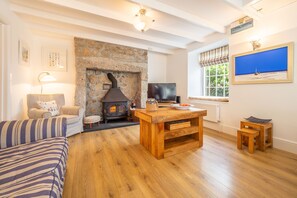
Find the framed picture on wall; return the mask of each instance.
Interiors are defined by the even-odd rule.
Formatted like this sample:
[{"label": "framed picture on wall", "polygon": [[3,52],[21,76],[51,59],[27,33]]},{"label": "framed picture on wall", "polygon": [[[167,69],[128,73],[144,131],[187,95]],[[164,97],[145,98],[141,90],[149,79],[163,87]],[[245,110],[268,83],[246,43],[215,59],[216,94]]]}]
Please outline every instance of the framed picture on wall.
[{"label": "framed picture on wall", "polygon": [[28,43],[22,40],[19,40],[18,44],[18,48],[19,64],[27,66],[29,66],[30,62],[30,51]]},{"label": "framed picture on wall", "polygon": [[293,42],[270,47],[241,54],[232,56],[232,69],[233,67],[232,76],[232,84],[249,84],[272,83],[280,83],[293,82]]},{"label": "framed picture on wall", "polygon": [[43,47],[42,50],[42,62],[44,69],[44,70],[55,71],[59,71],[66,72],[67,70],[67,49],[62,47]]}]

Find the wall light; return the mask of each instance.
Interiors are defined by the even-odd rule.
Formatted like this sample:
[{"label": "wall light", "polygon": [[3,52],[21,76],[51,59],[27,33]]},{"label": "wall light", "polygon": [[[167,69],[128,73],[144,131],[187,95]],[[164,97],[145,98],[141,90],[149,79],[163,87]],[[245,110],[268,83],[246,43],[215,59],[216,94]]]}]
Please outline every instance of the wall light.
[{"label": "wall light", "polygon": [[49,72],[41,72],[38,76],[38,80],[41,85],[41,95],[43,91],[43,84],[41,83],[47,82],[51,82],[56,81],[56,78],[52,76]]},{"label": "wall light", "polygon": [[253,50],[254,51],[261,47],[260,39],[258,40],[254,40],[250,42],[252,44]]}]

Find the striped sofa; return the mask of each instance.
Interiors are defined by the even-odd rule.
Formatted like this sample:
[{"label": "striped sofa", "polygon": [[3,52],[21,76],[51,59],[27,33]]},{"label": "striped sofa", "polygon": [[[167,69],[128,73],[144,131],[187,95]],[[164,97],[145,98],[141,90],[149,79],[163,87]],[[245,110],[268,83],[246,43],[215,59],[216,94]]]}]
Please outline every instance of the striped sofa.
[{"label": "striped sofa", "polygon": [[43,119],[14,121],[8,121],[0,122],[0,197],[62,197],[65,171],[68,152],[68,143],[66,137],[66,118],[51,118],[47,119]]}]

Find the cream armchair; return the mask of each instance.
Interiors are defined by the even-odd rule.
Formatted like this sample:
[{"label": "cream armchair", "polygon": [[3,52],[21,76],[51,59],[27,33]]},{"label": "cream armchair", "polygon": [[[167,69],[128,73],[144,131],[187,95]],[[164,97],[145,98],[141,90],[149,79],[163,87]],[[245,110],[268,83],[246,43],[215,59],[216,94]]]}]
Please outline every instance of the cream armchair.
[{"label": "cream armchair", "polygon": [[30,119],[47,118],[52,117],[50,112],[46,110],[40,109],[38,105],[37,106],[37,101],[41,101],[46,102],[50,101],[55,100],[59,109],[59,115],[54,117],[65,117],[67,120],[67,128],[66,135],[67,137],[81,132],[83,131],[83,122],[84,110],[78,106],[63,106],[65,105],[65,101],[64,94],[28,94],[27,97],[28,112],[28,116]]}]

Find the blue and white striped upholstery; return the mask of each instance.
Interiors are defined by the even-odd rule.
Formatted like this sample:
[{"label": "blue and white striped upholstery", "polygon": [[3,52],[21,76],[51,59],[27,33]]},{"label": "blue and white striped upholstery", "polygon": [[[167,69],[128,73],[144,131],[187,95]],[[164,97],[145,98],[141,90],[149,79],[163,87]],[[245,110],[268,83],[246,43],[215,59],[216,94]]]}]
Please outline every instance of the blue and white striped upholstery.
[{"label": "blue and white striped upholstery", "polygon": [[23,197],[33,197],[29,194],[34,193],[40,195],[49,194],[49,197],[62,197],[62,192],[64,180],[64,175],[66,170],[66,166],[68,147],[67,139],[64,137],[55,137],[28,144],[12,147],[0,150],[0,197],[16,197],[20,195]]},{"label": "blue and white striped upholstery", "polygon": [[16,184],[0,190],[0,197],[7,197],[22,198],[43,197],[48,197],[55,198],[62,197],[62,194],[63,190],[61,186],[60,181],[54,174],[48,173],[46,174],[40,175],[34,178],[20,182]]},{"label": "blue and white striped upholstery", "polygon": [[1,149],[23,144],[34,142],[38,140],[49,138],[53,137],[66,136],[66,118],[60,117],[55,118],[43,119],[35,119],[12,121],[6,121],[0,122],[0,147]]},{"label": "blue and white striped upholstery", "polygon": [[0,197],[62,197],[64,177],[66,170],[66,164],[68,153],[68,143],[66,137],[66,118],[50,118],[48,119],[29,120],[17,121],[8,121],[0,123],[0,187]]}]

